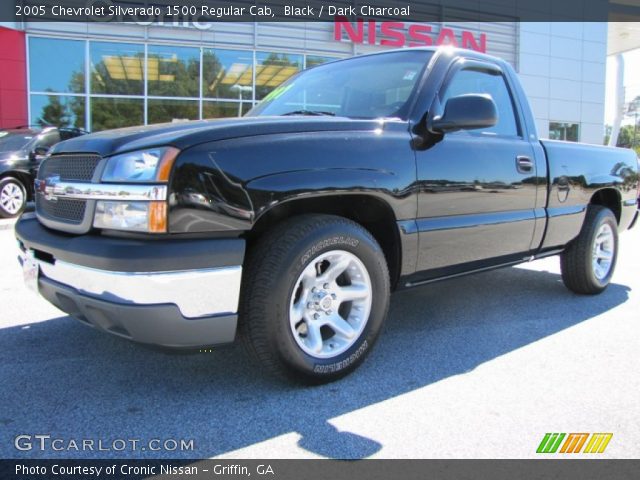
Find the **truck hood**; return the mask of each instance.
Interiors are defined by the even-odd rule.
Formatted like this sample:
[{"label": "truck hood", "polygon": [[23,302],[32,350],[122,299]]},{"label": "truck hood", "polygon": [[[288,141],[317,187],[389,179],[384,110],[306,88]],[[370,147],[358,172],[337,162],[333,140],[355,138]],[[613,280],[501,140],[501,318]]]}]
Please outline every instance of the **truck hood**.
[{"label": "truck hood", "polygon": [[383,120],[357,120],[340,117],[282,116],[258,116],[171,123],[133,127],[110,130],[78,137],[62,142],[53,147],[52,154],[77,152],[96,153],[102,156],[108,156],[124,152],[160,146],[173,146],[182,150],[199,144],[215,141],[248,136],[323,131],[369,130],[382,127]]}]

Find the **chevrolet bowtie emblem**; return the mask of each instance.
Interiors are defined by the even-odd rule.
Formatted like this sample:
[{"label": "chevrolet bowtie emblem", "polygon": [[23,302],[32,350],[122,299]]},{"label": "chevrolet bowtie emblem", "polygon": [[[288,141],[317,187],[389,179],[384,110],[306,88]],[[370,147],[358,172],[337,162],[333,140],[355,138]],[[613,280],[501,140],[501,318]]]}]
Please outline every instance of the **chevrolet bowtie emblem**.
[{"label": "chevrolet bowtie emblem", "polygon": [[36,179],[35,184],[35,189],[37,193],[43,195],[46,200],[51,201],[57,201],[57,197],[53,194],[54,188],[60,181],[60,175],[53,175],[43,179]]}]

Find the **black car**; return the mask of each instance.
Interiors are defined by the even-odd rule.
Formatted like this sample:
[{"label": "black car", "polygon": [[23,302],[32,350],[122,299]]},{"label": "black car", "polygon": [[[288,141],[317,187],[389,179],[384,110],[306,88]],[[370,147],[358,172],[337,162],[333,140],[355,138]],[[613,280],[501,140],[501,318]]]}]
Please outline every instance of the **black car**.
[{"label": "black car", "polygon": [[[241,339],[251,356],[269,372],[315,384],[335,380],[356,368],[372,350],[388,312],[390,291],[559,254],[562,278],[569,290],[581,294],[600,294],[611,282],[618,254],[619,234],[638,221],[638,158],[633,150],[538,139],[533,113],[515,71],[506,61],[468,50],[413,48],[354,57],[306,69],[269,94],[244,117],[165,124],[100,132],[60,143],[52,148],[38,171],[35,215],[21,217],[15,226],[26,283],[63,311],[96,328],[134,341],[177,348],[205,348]],[[484,305],[469,305],[481,322]],[[465,292],[451,291],[456,301],[465,302]],[[432,328],[424,311],[424,330]]]},{"label": "black car", "polygon": [[61,141],[79,136],[88,133],[83,130],[75,128],[59,128],[50,126],[40,127],[34,126],[0,130],[0,218],[15,217],[23,211],[28,201],[32,199],[34,181],[40,161],[51,146]]}]

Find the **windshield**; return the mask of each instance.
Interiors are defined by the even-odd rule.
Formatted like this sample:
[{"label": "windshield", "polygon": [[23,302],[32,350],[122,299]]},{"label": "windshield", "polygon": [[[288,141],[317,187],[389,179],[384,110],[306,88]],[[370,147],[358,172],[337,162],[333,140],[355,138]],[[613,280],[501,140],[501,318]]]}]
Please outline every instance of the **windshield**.
[{"label": "windshield", "polygon": [[409,106],[408,101],[416,85],[434,52],[421,50],[404,51],[371,56],[357,57],[324,65],[302,72],[271,92],[266,98],[247,114],[247,116],[282,115],[332,115],[365,119],[389,117],[405,117]]},{"label": "windshield", "polygon": [[27,145],[29,141],[33,138],[33,135],[21,134],[13,133],[5,131],[0,131],[0,152],[5,152],[16,151],[21,149]]}]

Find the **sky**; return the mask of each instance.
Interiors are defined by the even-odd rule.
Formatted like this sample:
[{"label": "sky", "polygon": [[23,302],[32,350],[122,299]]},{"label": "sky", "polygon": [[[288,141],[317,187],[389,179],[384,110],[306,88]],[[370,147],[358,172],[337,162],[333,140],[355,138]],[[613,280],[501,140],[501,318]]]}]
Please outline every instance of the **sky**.
[{"label": "sky", "polygon": [[[624,54],[625,70],[625,102],[632,100],[637,96],[640,96],[640,49],[636,49]],[[608,57],[607,62],[606,92],[605,99],[605,124],[612,125],[615,109],[613,94],[615,83],[615,73],[616,69],[615,62],[613,57]],[[625,117],[623,124],[633,124],[633,117]]]}]

